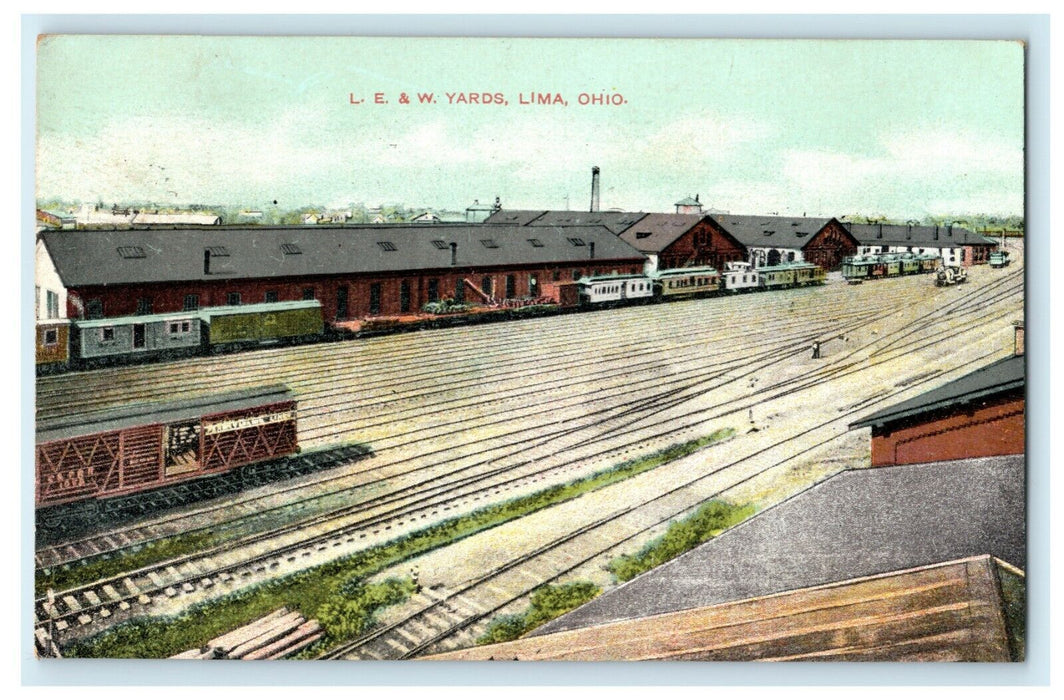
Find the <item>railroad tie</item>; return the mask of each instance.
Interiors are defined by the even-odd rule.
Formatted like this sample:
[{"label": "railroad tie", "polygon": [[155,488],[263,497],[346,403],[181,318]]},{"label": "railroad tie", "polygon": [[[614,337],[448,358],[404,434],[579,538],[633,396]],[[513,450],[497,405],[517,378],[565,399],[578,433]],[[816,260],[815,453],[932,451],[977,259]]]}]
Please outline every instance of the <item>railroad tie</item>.
[{"label": "railroad tie", "polygon": [[200,588],[208,589],[212,587],[215,583],[209,578],[202,578],[199,582]]},{"label": "railroad tie", "polygon": [[110,617],[112,613],[111,613],[110,609],[106,607],[102,607],[97,611],[99,616],[102,618],[106,618]]},{"label": "railroad tie", "polygon": [[82,608],[81,604],[71,595],[63,596],[63,600],[67,607],[71,612],[79,612]]},{"label": "railroad tie", "polygon": [[153,572],[148,572],[147,576],[150,581],[155,587],[160,588],[164,587],[165,583],[162,579],[156,572],[152,571]]},{"label": "railroad tie", "polygon": [[186,593],[191,593],[196,590],[195,586],[189,582],[184,582],[181,586],[182,590]]},{"label": "railroad tie", "polygon": [[101,589],[106,596],[113,601],[119,601],[123,598],[111,584],[105,584]]},{"label": "railroad tie", "polygon": [[167,597],[172,598],[176,597],[178,594],[177,590],[171,586],[164,589],[164,593]]},{"label": "railroad tie", "polygon": [[83,614],[78,615],[77,620],[82,626],[86,626],[92,623],[92,616],[83,613]]},{"label": "railroad tie", "polygon": [[86,590],[83,594],[85,598],[91,606],[96,606],[100,605],[102,601],[99,597],[95,592],[91,590]]},{"label": "railroad tie", "polygon": [[141,592],[138,586],[129,578],[124,578],[122,582],[124,586],[130,594],[135,595],[139,595]]}]

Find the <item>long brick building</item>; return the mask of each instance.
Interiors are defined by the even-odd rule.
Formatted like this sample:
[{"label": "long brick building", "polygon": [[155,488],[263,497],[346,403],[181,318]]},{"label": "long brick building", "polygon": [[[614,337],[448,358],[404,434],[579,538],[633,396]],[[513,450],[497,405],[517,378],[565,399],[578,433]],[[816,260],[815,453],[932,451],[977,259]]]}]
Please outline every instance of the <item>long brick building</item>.
[{"label": "long brick building", "polygon": [[38,240],[38,280],[53,280],[56,297],[63,300],[65,317],[96,318],[165,313],[206,307],[308,299],[321,300],[327,321],[418,311],[426,302],[447,298],[462,300],[553,297],[556,284],[590,274],[640,273],[646,258],[603,226],[537,227],[465,225],[334,227],[265,227],[42,232]]}]

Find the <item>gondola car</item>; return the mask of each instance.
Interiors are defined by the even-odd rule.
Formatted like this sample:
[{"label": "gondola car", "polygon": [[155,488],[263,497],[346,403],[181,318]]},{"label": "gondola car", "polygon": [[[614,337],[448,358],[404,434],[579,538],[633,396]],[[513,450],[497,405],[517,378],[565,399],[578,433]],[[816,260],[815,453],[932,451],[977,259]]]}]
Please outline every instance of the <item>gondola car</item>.
[{"label": "gondola car", "polygon": [[708,294],[717,292],[720,288],[720,273],[713,267],[691,267],[656,271],[652,276],[655,296],[672,298]]},{"label": "gondola car", "polygon": [[130,495],[212,475],[221,474],[247,465],[297,453],[296,402],[287,388],[282,384],[158,403],[131,404],[90,415],[38,420],[36,431],[35,502],[38,510]]}]

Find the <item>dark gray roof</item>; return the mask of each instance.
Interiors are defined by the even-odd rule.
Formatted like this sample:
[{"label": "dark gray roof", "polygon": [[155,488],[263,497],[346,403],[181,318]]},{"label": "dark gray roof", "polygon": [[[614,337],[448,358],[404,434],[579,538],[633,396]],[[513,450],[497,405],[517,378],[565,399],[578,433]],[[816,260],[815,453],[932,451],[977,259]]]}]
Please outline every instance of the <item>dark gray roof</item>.
[{"label": "dark gray roof", "polygon": [[1024,455],[845,471],[721,534],[717,538],[611,591],[540,628],[534,635],[716,604],[986,554],[1025,569],[1025,480]]},{"label": "dark gray roof", "polygon": [[546,210],[509,210],[503,209],[495,212],[484,221],[485,224],[502,224],[523,226],[546,213]]},{"label": "dark gray roof", "polygon": [[89,415],[81,414],[37,420],[35,443],[39,444],[56,440],[139,426],[193,419],[212,414],[240,410],[257,406],[291,400],[292,396],[288,388],[280,383],[254,388],[185,398],[173,401],[129,404],[93,413]]},{"label": "dark gray roof", "polygon": [[[51,231],[40,234],[66,287],[102,284],[113,284],[394,272],[450,268],[450,243],[457,243],[457,261],[460,268],[521,265],[565,265],[587,261],[589,245],[576,246],[568,239],[577,238],[588,244],[595,243],[595,259],[643,261],[642,255],[601,226],[524,228],[516,226],[450,225],[437,224],[417,226],[315,227],[218,227],[172,230]],[[203,262],[205,249],[212,249],[211,274],[204,275]]]},{"label": "dark gray roof", "polygon": [[884,424],[948,408],[959,407],[977,400],[988,398],[1011,392],[1022,392],[1025,385],[1025,357],[1021,355],[1005,358],[916,397],[876,412],[850,425],[852,429]]},{"label": "dark gray roof", "polygon": [[665,249],[702,220],[701,216],[693,214],[678,214],[652,213],[646,215],[619,235],[621,238],[641,252],[659,252]]},{"label": "dark gray roof", "polygon": [[843,224],[862,245],[896,245],[943,248],[970,245],[997,245],[997,242],[963,228],[954,226],[951,231],[947,226],[939,226],[876,224],[863,224],[848,223]]},{"label": "dark gray roof", "polygon": [[617,235],[644,218],[646,214],[642,212],[599,211],[595,212],[555,210],[546,212],[529,223],[530,226],[565,226],[598,225],[604,226]]},{"label": "dark gray roof", "polygon": [[744,246],[765,247],[802,248],[831,221],[832,217],[818,218],[716,214],[711,217],[724,229]]},{"label": "dark gray roof", "polygon": [[614,233],[619,234],[644,217],[646,213],[640,212],[600,211],[596,212],[563,210],[500,210],[485,220],[484,224],[500,224],[542,226],[604,226]]}]

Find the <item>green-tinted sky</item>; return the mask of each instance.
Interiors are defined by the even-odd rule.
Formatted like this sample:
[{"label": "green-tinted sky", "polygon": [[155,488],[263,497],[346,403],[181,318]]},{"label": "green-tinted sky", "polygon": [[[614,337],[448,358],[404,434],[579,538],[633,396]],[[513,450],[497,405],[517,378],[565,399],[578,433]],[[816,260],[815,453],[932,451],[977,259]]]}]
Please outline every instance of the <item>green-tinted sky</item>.
[{"label": "green-tinted sky", "polygon": [[[499,196],[508,208],[587,207],[591,165],[602,167],[602,207],[668,212],[676,200],[698,193],[705,206],[737,213],[880,214],[903,218],[966,213],[1023,214],[1023,50],[1009,42],[396,39],[59,36],[40,41],[38,84],[38,191],[40,198],[230,204],[259,208],[276,199],[283,206],[400,203],[460,209]],[[507,105],[447,104],[447,92],[502,93]],[[569,105],[520,105],[520,94],[559,92]],[[580,93],[624,96],[619,106],[578,105]],[[400,93],[433,92],[437,104],[398,104]],[[386,105],[371,104],[375,92],[385,92]],[[350,105],[349,92],[367,103]]]}]

